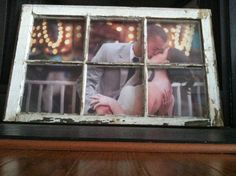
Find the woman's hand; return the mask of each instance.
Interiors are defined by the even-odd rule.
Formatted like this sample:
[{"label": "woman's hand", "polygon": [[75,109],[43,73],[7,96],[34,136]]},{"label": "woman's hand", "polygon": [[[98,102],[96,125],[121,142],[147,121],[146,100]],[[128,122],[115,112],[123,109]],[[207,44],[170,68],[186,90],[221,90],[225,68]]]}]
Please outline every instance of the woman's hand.
[{"label": "woman's hand", "polygon": [[168,47],[162,52],[164,53],[159,53],[152,57],[153,58],[148,59],[148,63],[158,64],[162,64],[169,63],[169,60],[167,60],[168,52],[170,48]]},{"label": "woman's hand", "polygon": [[107,96],[101,95],[102,94],[97,94],[91,97],[92,101],[91,102],[91,106],[95,109],[99,106],[107,106],[111,107],[116,100]]}]

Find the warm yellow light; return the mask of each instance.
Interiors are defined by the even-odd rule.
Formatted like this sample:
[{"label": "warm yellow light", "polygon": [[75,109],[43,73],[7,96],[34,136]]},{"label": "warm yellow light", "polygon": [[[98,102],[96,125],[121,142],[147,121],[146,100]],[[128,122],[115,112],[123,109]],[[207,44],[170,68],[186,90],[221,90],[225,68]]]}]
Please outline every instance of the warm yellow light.
[{"label": "warm yellow light", "polygon": [[76,28],[76,30],[81,30],[81,26],[79,24]]},{"label": "warm yellow light", "polygon": [[51,40],[48,38],[46,38],[45,41],[47,43]]},{"label": "warm yellow light", "polygon": [[47,29],[47,26],[43,26],[42,29],[45,30]]},{"label": "warm yellow light", "polygon": [[119,26],[115,29],[119,32],[120,32],[124,29],[123,28]]},{"label": "warm yellow light", "polygon": [[36,29],[39,30],[40,30],[40,26],[37,26]]},{"label": "warm yellow light", "polygon": [[42,39],[40,39],[39,42],[41,44],[45,41]]},{"label": "warm yellow light", "polygon": [[44,26],[48,23],[45,21],[41,24]]},{"label": "warm yellow light", "polygon": [[112,25],[112,22],[107,22],[106,24],[110,26]]},{"label": "warm yellow light", "polygon": [[135,29],[133,26],[131,26],[127,29],[129,29],[129,31],[133,32]]},{"label": "warm yellow light", "polygon": [[41,37],[41,35],[43,34],[39,33],[38,32],[37,37]]},{"label": "warm yellow light", "polygon": [[60,22],[56,25],[61,26],[62,26],[62,22]]},{"label": "warm yellow light", "polygon": [[58,47],[57,46],[56,42],[55,44],[54,42],[51,47],[54,48]]},{"label": "warm yellow light", "polygon": [[43,30],[43,34],[47,34],[47,31],[45,30]]},{"label": "warm yellow light", "polygon": [[134,38],[134,34],[128,34],[128,37],[129,39],[133,39]]},{"label": "warm yellow light", "polygon": [[58,33],[59,35],[63,35],[63,31],[59,31]]},{"label": "warm yellow light", "polygon": [[58,51],[57,49],[53,49],[52,53],[55,55],[59,52]]},{"label": "warm yellow light", "polygon": [[167,33],[170,31],[166,28],[164,28],[164,31]]},{"label": "warm yellow light", "polygon": [[81,38],[82,34],[81,36],[81,33],[78,33],[77,36],[79,38]]},{"label": "warm yellow light", "polygon": [[62,48],[61,51],[62,52],[66,51],[66,49],[64,48]]},{"label": "warm yellow light", "polygon": [[52,42],[49,42],[48,45],[49,47],[52,46]]},{"label": "warm yellow light", "polygon": [[68,32],[69,30],[70,32],[72,28],[70,27],[72,26],[68,26],[64,29]]},{"label": "warm yellow light", "polygon": [[72,42],[68,39],[64,41],[64,44],[67,45],[71,43]]},{"label": "warm yellow light", "polygon": [[188,56],[190,55],[189,52],[185,51],[185,55]]},{"label": "warm yellow light", "polygon": [[35,30],[35,26],[33,26],[32,30]]},{"label": "warm yellow light", "polygon": [[176,32],[175,28],[172,27],[170,30],[173,34],[174,33]]},{"label": "warm yellow light", "polygon": [[35,37],[36,35],[36,33],[34,33],[33,32],[32,37]]},{"label": "warm yellow light", "polygon": [[34,53],[36,52],[36,48],[32,48],[31,52]]},{"label": "warm yellow light", "polygon": [[61,27],[58,28],[59,31],[62,31],[63,29],[62,25]]},{"label": "warm yellow light", "polygon": [[35,39],[34,39],[32,40],[32,44],[34,44],[38,41]]},{"label": "warm yellow light", "polygon": [[48,38],[48,34],[46,34],[45,33],[44,38]]},{"label": "warm yellow light", "polygon": [[71,37],[71,33],[66,33],[66,37],[68,38]]}]

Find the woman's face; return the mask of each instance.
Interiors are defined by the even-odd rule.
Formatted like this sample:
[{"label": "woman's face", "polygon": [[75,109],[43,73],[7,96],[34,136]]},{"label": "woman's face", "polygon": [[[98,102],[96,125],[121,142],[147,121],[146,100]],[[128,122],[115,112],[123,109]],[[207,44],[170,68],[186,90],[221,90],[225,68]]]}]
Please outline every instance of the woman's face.
[{"label": "woman's face", "polygon": [[166,43],[168,43],[164,41],[160,36],[156,36],[156,37],[149,38],[147,42],[148,42],[148,59],[149,59],[158,54],[159,54],[163,53],[166,47]]}]

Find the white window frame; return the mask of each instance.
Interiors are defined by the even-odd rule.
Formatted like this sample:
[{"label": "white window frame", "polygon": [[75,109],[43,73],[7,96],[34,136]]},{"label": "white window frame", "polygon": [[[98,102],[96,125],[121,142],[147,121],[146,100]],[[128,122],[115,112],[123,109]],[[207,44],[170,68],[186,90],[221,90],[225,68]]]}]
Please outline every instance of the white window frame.
[{"label": "white window frame", "polygon": [[[210,10],[204,9],[187,9],[153,8],[106,7],[92,6],[74,6],[52,5],[23,5],[15,56],[8,96],[4,121],[12,121],[29,122],[33,120],[39,120],[48,117],[55,119],[51,122],[57,122],[57,119],[65,119],[69,118],[79,123],[82,122],[92,123],[99,120],[101,123],[118,124],[161,125],[166,124],[171,125],[184,126],[186,122],[205,121],[209,121],[210,126],[223,126],[222,113],[219,92],[218,80],[217,79],[216,60],[212,30],[211,18],[211,14]],[[21,112],[21,106],[25,83],[25,79],[27,63],[32,62],[28,60],[31,37],[31,33],[35,16],[55,16],[72,18],[75,17],[85,17],[86,24],[85,26],[86,30],[84,47],[84,61],[65,62],[64,64],[81,64],[83,67],[83,81],[82,100],[84,103],[85,99],[86,78],[87,68],[86,61],[88,60],[89,28],[91,17],[137,18],[142,19],[143,27],[144,61],[144,80],[148,74],[147,67],[147,50],[147,31],[146,27],[147,22],[147,18],[175,19],[198,20],[201,22],[202,30],[204,63],[206,73],[206,77],[209,112],[209,119],[193,117],[191,118],[187,117],[165,118],[160,117],[156,118],[149,118],[147,112],[147,106],[145,106],[144,117],[108,116],[92,116],[84,115],[84,108],[82,103],[81,111],[79,115],[71,114],[39,113],[25,113]],[[147,89],[145,89],[145,96],[144,101],[147,102]],[[179,64],[179,67],[185,67],[190,66],[187,64]],[[168,63],[164,66],[168,67]],[[145,84],[147,86],[147,78]]]}]

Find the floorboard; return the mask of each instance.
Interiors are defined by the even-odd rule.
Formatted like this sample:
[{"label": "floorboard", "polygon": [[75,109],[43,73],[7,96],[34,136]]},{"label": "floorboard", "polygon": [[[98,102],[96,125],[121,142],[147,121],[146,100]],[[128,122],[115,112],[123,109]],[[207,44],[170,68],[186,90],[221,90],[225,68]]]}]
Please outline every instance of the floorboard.
[{"label": "floorboard", "polygon": [[76,176],[143,176],[155,176],[159,175],[166,176],[174,175],[177,176],[222,176],[236,176],[236,154],[197,154],[175,153],[163,153],[119,152],[88,152],[68,151],[24,150],[6,150],[2,149],[0,152],[0,175],[3,176]]}]

